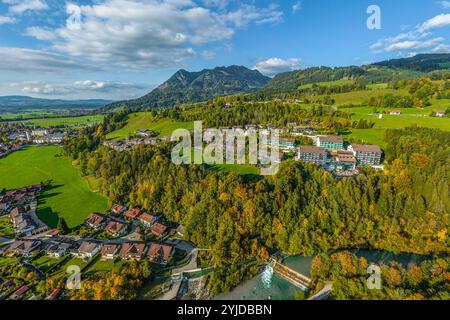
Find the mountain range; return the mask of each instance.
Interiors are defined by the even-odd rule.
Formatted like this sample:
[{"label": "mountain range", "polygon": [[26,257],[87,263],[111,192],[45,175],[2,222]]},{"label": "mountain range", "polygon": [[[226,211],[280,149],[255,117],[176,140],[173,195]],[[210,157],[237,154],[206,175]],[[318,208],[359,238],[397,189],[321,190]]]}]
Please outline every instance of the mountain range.
[{"label": "mountain range", "polygon": [[24,96],[8,96],[0,97],[0,111],[19,111],[27,109],[98,109],[99,112],[110,112],[124,108],[135,110],[154,108],[164,108],[183,103],[197,103],[206,101],[215,97],[231,95],[239,93],[249,93],[256,92],[268,95],[272,94],[296,92],[301,86],[309,84],[342,80],[353,80],[358,83],[364,84],[413,79],[423,76],[429,76],[432,72],[450,71],[450,54],[421,54],[413,57],[389,60],[362,66],[334,67],[315,67],[281,73],[272,78],[262,75],[259,71],[240,66],[219,67],[212,69],[207,69],[197,72],[189,72],[183,69],[179,70],[164,83],[141,98],[116,102],[96,99],[88,100],[57,100],[33,98]]},{"label": "mountain range", "polygon": [[104,110],[112,110],[123,107],[128,108],[133,110],[145,108],[160,108],[169,107],[175,104],[182,103],[192,103],[205,101],[218,96],[225,96],[243,92],[246,93],[256,91],[269,82],[270,78],[263,75],[258,70],[251,70],[245,67],[232,65],[228,67],[218,67],[214,69],[206,69],[199,72],[189,72],[183,69],[178,71],[164,83],[146,95],[140,98],[132,100],[122,101],[106,106]]},{"label": "mountain range", "polygon": [[43,109],[41,110],[50,109],[96,109],[111,103],[111,100],[94,99],[84,100],[69,100],[51,99],[47,99],[35,98],[27,96],[0,96],[0,111],[7,112],[13,111],[16,112],[25,110],[30,109]]},{"label": "mountain range", "polygon": [[335,81],[345,79],[350,79],[363,84],[412,79],[428,75],[432,72],[450,69],[450,54],[421,54],[413,57],[389,60],[362,66],[336,67],[316,67],[281,73],[277,75],[272,79],[263,75],[258,70],[250,70],[242,66],[219,67],[211,70],[205,70],[198,72],[189,72],[185,70],[179,70],[170,79],[148,94],[138,99],[122,101],[105,106],[101,111],[111,111],[121,108],[128,108],[132,110],[169,107],[179,103],[199,103],[218,96],[224,96],[239,93],[246,93],[258,91],[262,93],[287,93],[295,91],[302,85],[314,83]]}]

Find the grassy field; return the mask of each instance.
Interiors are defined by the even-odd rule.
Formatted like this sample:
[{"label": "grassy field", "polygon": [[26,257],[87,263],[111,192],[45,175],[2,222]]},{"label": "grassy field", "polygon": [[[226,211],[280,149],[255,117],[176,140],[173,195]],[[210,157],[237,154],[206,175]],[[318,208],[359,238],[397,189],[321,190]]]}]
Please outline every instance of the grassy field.
[{"label": "grassy field", "polygon": [[106,139],[121,139],[135,134],[137,129],[143,129],[152,130],[160,133],[161,136],[170,136],[174,130],[179,129],[193,129],[193,123],[179,122],[174,121],[170,119],[156,119],[148,112],[141,112],[130,114],[127,125],[123,128],[113,132],[107,135]]},{"label": "grassy field", "polygon": [[230,164],[224,164],[220,165],[213,165],[211,169],[216,170],[220,172],[233,172],[244,175],[259,175],[260,173],[260,169],[255,166],[251,165]]},{"label": "grassy field", "polygon": [[104,117],[103,115],[88,115],[90,116],[67,117],[43,118],[39,118],[21,121],[14,121],[24,123],[30,125],[44,127],[51,127],[62,126],[75,127],[95,124],[99,123],[103,121]]},{"label": "grassy field", "polygon": [[120,271],[121,267],[123,266],[124,262],[123,260],[112,261],[108,260],[109,261],[103,261],[99,258],[97,258],[97,260],[88,267],[85,271],[86,273],[89,272],[111,272],[112,270],[117,271],[115,272]]},{"label": "grassy field", "polygon": [[[377,118],[379,115],[373,113],[373,107],[361,107],[357,108],[349,108],[339,109],[352,114],[352,120],[366,119],[374,122],[375,124],[374,128],[370,129],[353,130],[352,134],[349,137],[360,139],[367,143],[371,143],[385,146],[382,137],[385,129],[402,128],[416,125],[422,127],[435,128],[443,130],[450,131],[450,118],[442,118],[430,117],[429,113],[437,108],[431,107],[424,109],[406,108],[401,110],[402,114],[398,116],[390,115],[383,115],[382,119]],[[389,108],[377,108],[378,111],[381,112]]]},{"label": "grassy field", "polygon": [[51,187],[47,189],[39,199],[38,210],[38,215],[44,222],[53,227],[57,226],[59,217],[64,217],[69,227],[74,227],[82,223],[85,217],[92,212],[101,212],[107,210],[107,200],[99,194],[92,192],[88,185],[87,181],[81,177],[77,169],[73,167],[69,158],[62,156],[57,157],[61,150],[59,146],[50,146],[46,147],[29,147],[13,153],[4,158],[0,159],[0,187],[10,189],[52,180]]},{"label": "grassy field", "polygon": [[36,267],[42,271],[46,273],[56,266],[57,265],[65,260],[66,258],[64,257],[57,259],[49,257],[49,256],[44,255],[32,261],[32,264]]},{"label": "grassy field", "polygon": [[372,90],[356,91],[352,92],[335,94],[330,96],[334,99],[337,106],[345,104],[360,104],[365,102],[371,97],[377,97],[381,95],[392,94],[401,96],[409,94],[406,89],[397,90],[391,89],[387,89],[382,87]]},{"label": "grassy field", "polygon": [[[314,83],[318,86],[323,86],[327,87],[334,86],[341,86],[355,83],[355,81],[353,80],[346,80],[342,79],[342,80],[331,81],[325,82],[320,82]],[[305,89],[312,88],[313,84],[307,84],[299,87],[299,89]]]},{"label": "grassy field", "polygon": [[0,219],[0,237],[11,238],[13,238],[15,234],[12,223],[8,215],[4,216],[3,215]]},{"label": "grassy field", "polygon": [[26,111],[19,113],[1,113],[0,111],[0,119],[7,120],[16,119],[20,117],[23,118],[39,118],[49,116],[55,116],[55,113],[51,111],[33,110],[26,110]]}]

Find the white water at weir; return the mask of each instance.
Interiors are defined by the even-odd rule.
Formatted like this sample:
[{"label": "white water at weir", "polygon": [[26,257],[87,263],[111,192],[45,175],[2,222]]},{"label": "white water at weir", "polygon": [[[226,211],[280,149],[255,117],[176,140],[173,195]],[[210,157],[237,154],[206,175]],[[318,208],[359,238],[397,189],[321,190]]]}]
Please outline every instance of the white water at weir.
[{"label": "white water at weir", "polygon": [[263,273],[262,274],[261,280],[264,287],[264,288],[269,289],[272,287],[272,283],[273,275],[274,272],[272,267],[269,265],[267,265]]}]

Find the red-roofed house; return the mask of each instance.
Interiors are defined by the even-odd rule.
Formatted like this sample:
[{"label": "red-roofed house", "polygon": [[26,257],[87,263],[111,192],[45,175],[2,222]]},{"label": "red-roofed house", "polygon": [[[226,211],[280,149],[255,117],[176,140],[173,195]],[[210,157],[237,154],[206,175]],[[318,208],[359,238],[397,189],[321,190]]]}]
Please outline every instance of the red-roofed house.
[{"label": "red-roofed house", "polygon": [[131,208],[126,211],[125,210],[124,216],[129,220],[134,220],[141,214],[142,210],[138,208]]},{"label": "red-roofed house", "polygon": [[150,261],[150,262],[163,265],[166,265],[173,254],[174,250],[173,246],[155,243],[152,243],[147,253],[147,256]]},{"label": "red-roofed house", "polygon": [[168,227],[161,223],[157,222],[151,227],[151,234],[154,236],[159,237],[163,237],[167,235],[168,231]]},{"label": "red-roofed house", "polygon": [[127,230],[127,226],[124,224],[114,221],[110,221],[106,227],[105,229],[107,233],[114,237],[119,237],[125,234]]},{"label": "red-roofed house", "polygon": [[140,261],[145,252],[145,244],[143,243],[124,243],[121,248],[118,255],[121,259],[128,260],[133,260]]},{"label": "red-roofed house", "polygon": [[150,227],[156,222],[157,218],[157,217],[154,216],[147,213],[142,213],[138,218],[138,219],[144,226],[149,227]]},{"label": "red-roofed house", "polygon": [[98,230],[106,221],[105,217],[104,217],[101,215],[94,213],[92,213],[87,217],[85,221],[87,226],[88,226],[96,230]]}]

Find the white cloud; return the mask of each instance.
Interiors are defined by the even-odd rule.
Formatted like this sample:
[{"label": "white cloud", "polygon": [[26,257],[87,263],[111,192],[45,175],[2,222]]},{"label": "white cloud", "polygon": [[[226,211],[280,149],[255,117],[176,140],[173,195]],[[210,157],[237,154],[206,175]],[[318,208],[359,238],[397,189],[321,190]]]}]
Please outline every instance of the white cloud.
[{"label": "white cloud", "polygon": [[450,8],[450,1],[440,1],[439,4],[445,9],[446,9]]},{"label": "white cloud", "polygon": [[12,13],[17,14],[21,14],[27,11],[47,10],[49,8],[47,4],[44,0],[2,0],[5,4],[9,5],[9,11]]},{"label": "white cloud", "polygon": [[10,87],[16,88],[18,90],[23,94],[37,96],[43,96],[64,97],[68,96],[103,97],[114,99],[130,98],[142,95],[150,90],[150,86],[138,84],[122,82],[112,81],[84,80],[67,83],[58,83],[43,81],[28,81],[10,84]]},{"label": "white cloud", "polygon": [[295,13],[299,12],[302,8],[302,6],[301,1],[297,1],[292,7],[292,12]]},{"label": "white cloud", "polygon": [[432,29],[438,28],[450,25],[450,14],[440,14],[426,21],[421,25],[418,27],[419,32],[423,32],[428,31]]},{"label": "white cloud", "polygon": [[371,49],[376,53],[385,52],[399,52],[403,56],[407,50],[406,54],[416,53],[418,51],[427,49],[438,46],[442,42],[446,40],[445,38],[441,37],[431,38],[433,34],[432,30],[449,25],[450,25],[450,14],[440,14],[420,24],[410,32],[405,32],[393,37],[389,37],[382,39],[371,45]]},{"label": "white cloud", "polygon": [[55,34],[51,31],[44,29],[40,27],[29,27],[28,29],[27,27],[25,34],[29,36],[31,36],[39,40],[48,41],[54,40],[55,38]]},{"label": "white cloud", "polygon": [[437,53],[450,53],[450,45],[442,44],[439,45],[432,49],[432,52]]},{"label": "white cloud", "polygon": [[201,53],[201,57],[206,60],[211,60],[215,58],[216,57],[216,53],[213,51],[206,50]]},{"label": "white cloud", "polygon": [[4,24],[8,24],[16,22],[15,21],[15,19],[11,17],[5,16],[0,16],[0,25]]},{"label": "white cloud", "polygon": [[[228,8],[229,1],[212,0],[202,1],[207,4],[204,8],[190,0],[101,0],[89,5],[78,5],[68,2],[66,6],[69,17],[65,25],[54,30],[46,30],[39,27],[32,27],[27,30],[27,34],[41,40],[52,40],[52,49],[76,57],[82,57],[91,61],[107,63],[133,68],[159,68],[182,66],[185,59],[196,56],[208,56],[208,53],[196,53],[197,47],[214,42],[230,40],[238,29],[253,24],[275,23],[281,21],[283,13],[279,10],[277,5],[270,5],[266,7],[257,7],[252,4],[244,4],[240,1],[232,10]],[[210,6],[227,7],[225,11],[213,10]]]},{"label": "white cloud", "polygon": [[72,59],[59,55],[43,51],[30,49],[10,47],[0,47],[0,70],[3,70],[21,72],[25,71],[28,72],[32,71],[43,72],[64,72],[78,70],[98,70],[98,67],[96,67],[84,64]]},{"label": "white cloud", "polygon": [[439,43],[444,41],[445,39],[441,37],[437,38],[436,38],[425,41],[410,41],[410,40],[398,42],[388,45],[384,50],[387,52],[399,51],[408,50],[417,50],[426,49],[434,46]]},{"label": "white cloud", "polygon": [[275,75],[278,73],[299,69],[300,65],[300,60],[296,58],[286,59],[276,58],[276,57],[260,61],[255,65],[254,69],[256,69],[262,73],[271,76]]}]

